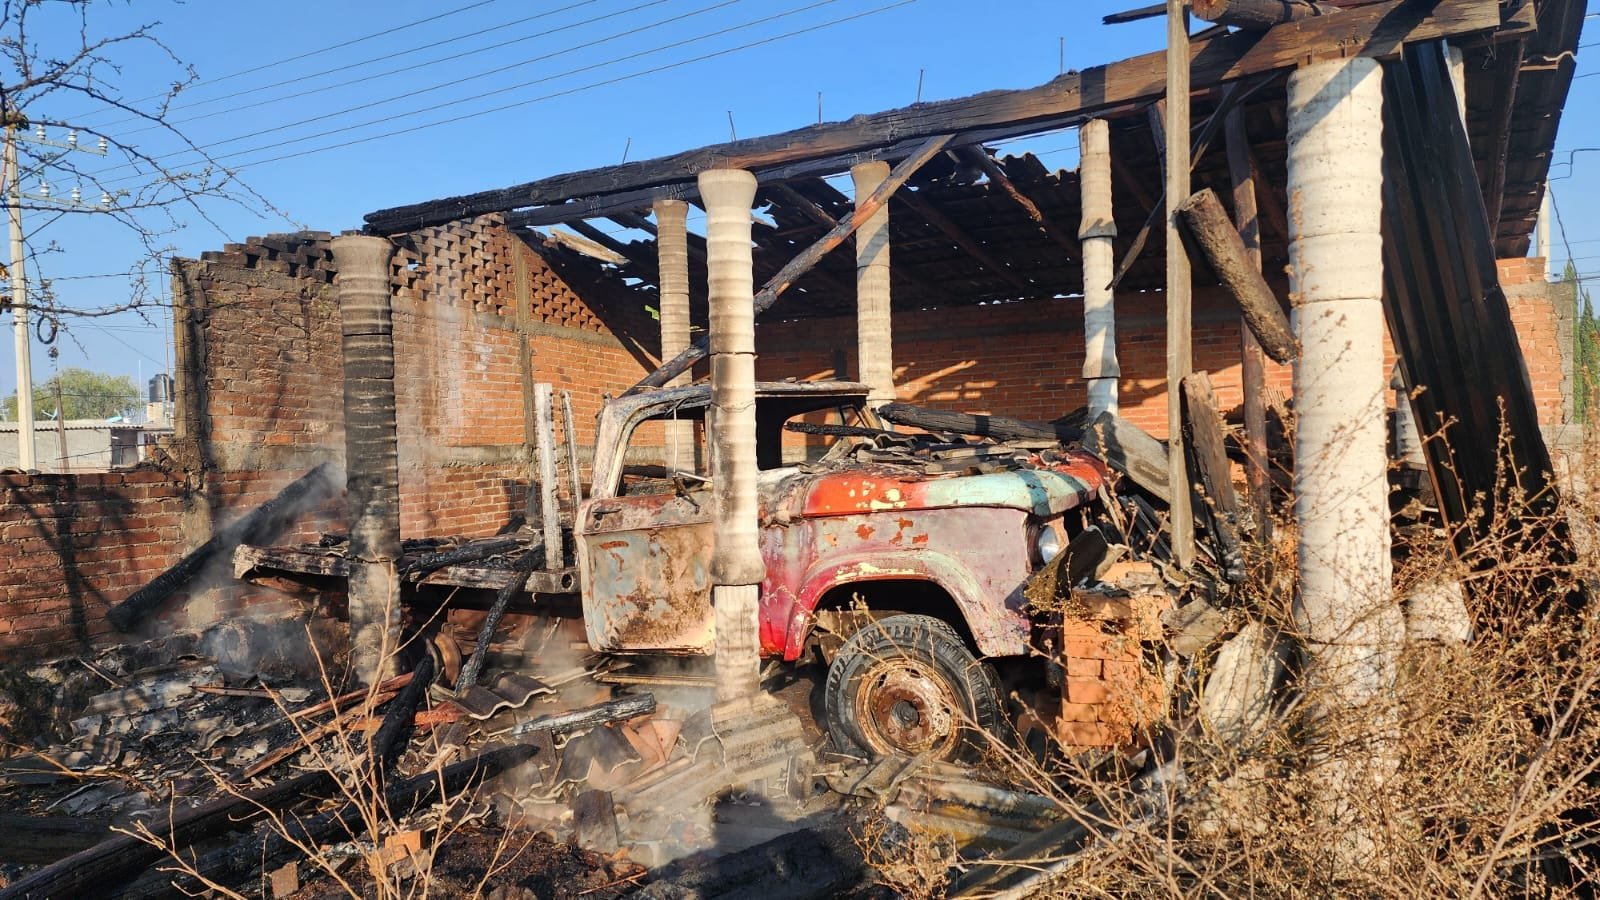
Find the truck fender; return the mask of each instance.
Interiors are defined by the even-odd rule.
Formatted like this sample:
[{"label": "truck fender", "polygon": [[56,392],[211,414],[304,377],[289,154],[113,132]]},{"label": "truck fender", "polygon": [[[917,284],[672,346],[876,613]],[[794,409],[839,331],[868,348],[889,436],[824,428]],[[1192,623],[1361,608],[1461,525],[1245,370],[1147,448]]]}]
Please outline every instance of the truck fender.
[{"label": "truck fender", "polygon": [[814,611],[823,596],[833,589],[847,584],[887,580],[932,582],[949,594],[960,610],[981,654],[988,656],[1011,656],[1025,653],[1029,622],[1019,609],[1008,609],[1009,604],[985,602],[974,578],[958,561],[943,553],[929,550],[911,550],[887,556],[880,553],[833,555],[806,573],[791,613],[784,653],[786,659],[798,659],[814,621]]}]

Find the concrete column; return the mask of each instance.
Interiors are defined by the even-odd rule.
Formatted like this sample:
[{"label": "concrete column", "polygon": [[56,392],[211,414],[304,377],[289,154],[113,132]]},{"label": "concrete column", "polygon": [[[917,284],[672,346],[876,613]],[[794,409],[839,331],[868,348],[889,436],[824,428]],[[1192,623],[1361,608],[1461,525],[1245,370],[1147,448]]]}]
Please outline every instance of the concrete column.
[{"label": "concrete column", "polygon": [[[893,366],[889,216],[889,204],[885,204],[861,225],[855,236],[857,263],[858,364],[860,381],[869,386],[868,403],[874,407],[896,400]],[[856,200],[868,197],[889,175],[892,169],[887,162],[873,161],[855,165],[851,170]]]},{"label": "concrete column", "polygon": [[[1295,515],[1299,524],[1298,569],[1300,588],[1293,613],[1307,652],[1306,699],[1313,718],[1329,727],[1388,728],[1382,711],[1395,681],[1397,648],[1404,639],[1404,622],[1392,595],[1387,496],[1383,345],[1381,214],[1382,180],[1382,71],[1369,57],[1313,63],[1295,72],[1288,85],[1288,181],[1291,279],[1295,329],[1303,351],[1294,368],[1296,427]],[[1356,809],[1358,794],[1394,768],[1381,735],[1370,733],[1372,744],[1349,743],[1347,733],[1316,762],[1323,816],[1350,824],[1339,857],[1351,865],[1368,857],[1372,848]]]},{"label": "concrete column", "polygon": [[[686,223],[688,205],[684,200],[658,199],[653,204],[657,230],[658,265],[660,276],[659,310],[661,334],[661,359],[665,361],[673,358],[690,344],[688,247]],[[666,424],[666,450],[668,467],[677,470],[696,470],[693,422],[673,421]],[[689,384],[693,376],[686,372],[668,383],[668,387]]]},{"label": "concrete column", "polygon": [[1110,286],[1115,270],[1113,246],[1117,231],[1113,216],[1112,184],[1108,123],[1103,120],[1090,120],[1080,127],[1080,181],[1082,216],[1079,233],[1082,248],[1085,342],[1085,358],[1082,371],[1088,390],[1088,412],[1091,420],[1104,411],[1117,412],[1120,370],[1116,353],[1114,296]]},{"label": "concrete column", "polygon": [[759,693],[758,596],[765,568],[758,544],[754,331],[751,211],[757,183],[753,174],[743,170],[711,170],[700,173],[698,183],[707,213],[707,238],[712,392],[711,459],[714,505],[714,552],[711,570],[716,633],[717,699],[723,702]]},{"label": "concrete column", "polygon": [[393,246],[386,239],[361,235],[342,235],[330,243],[337,272],[342,336],[349,546],[349,610],[353,658],[356,673],[365,683],[374,684],[395,674],[400,622],[399,585],[396,568],[400,553],[398,462],[389,262]]}]

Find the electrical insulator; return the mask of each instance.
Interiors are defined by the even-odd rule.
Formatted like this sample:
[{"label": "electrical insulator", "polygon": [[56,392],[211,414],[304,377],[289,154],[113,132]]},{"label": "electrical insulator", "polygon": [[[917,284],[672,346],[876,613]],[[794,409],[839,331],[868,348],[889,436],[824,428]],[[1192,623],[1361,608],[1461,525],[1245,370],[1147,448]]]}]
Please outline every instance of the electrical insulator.
[{"label": "electrical insulator", "polygon": [[51,190],[49,182],[40,181],[38,191],[40,196],[44,198],[49,198]]},{"label": "electrical insulator", "polygon": [[81,186],[74,186],[70,192],[71,200],[76,203],[81,201]]},{"label": "electrical insulator", "polygon": [[77,132],[74,130],[69,132],[66,141],[69,146],[76,148],[78,141],[78,137]]},{"label": "electrical insulator", "polygon": [[97,149],[103,154],[107,151],[108,145],[107,137],[102,136],[98,138]]},{"label": "electrical insulator", "polygon": [[112,196],[107,192],[103,191],[100,202],[102,206],[110,207],[112,203]]}]

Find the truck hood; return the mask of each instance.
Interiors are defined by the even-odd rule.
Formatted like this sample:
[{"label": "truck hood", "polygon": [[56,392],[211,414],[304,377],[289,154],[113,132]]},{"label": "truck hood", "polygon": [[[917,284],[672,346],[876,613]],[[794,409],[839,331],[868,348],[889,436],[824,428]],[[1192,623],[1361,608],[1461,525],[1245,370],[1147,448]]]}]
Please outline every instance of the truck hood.
[{"label": "truck hood", "polygon": [[998,470],[968,474],[958,471],[925,472],[914,466],[851,462],[815,464],[763,473],[761,486],[763,521],[780,523],[798,518],[849,515],[887,511],[968,507],[1000,507],[1017,509],[1045,519],[1062,514],[1095,496],[1106,479],[1106,470],[1096,456],[1072,451],[1018,458]]}]

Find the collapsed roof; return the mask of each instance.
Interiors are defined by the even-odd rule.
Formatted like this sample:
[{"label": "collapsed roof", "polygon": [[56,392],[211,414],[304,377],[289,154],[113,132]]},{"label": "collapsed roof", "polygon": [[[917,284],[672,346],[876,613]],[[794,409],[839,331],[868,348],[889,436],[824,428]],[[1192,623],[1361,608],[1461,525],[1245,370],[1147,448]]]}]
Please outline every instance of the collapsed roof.
[{"label": "collapsed roof", "polygon": [[[708,167],[745,167],[758,174],[755,275],[763,281],[852,212],[853,201],[828,181],[863,160],[902,160],[930,135],[953,134],[949,149],[920,169],[890,201],[896,307],[918,309],[1080,295],[1082,288],[1076,233],[1081,215],[1077,172],[1048,167],[1039,155],[996,152],[993,145],[1070,128],[1092,117],[1110,121],[1118,256],[1127,268],[1120,285],[1128,291],[1158,290],[1164,285],[1160,105],[1165,93],[1165,52],[1154,52],[1059,77],[1039,87],[915,105],[765,137],[734,141],[655,159],[548,177],[516,186],[377,211],[365,217],[369,233],[394,234],[488,213],[504,213],[516,227],[566,226],[578,235],[544,247],[546,253],[590,256],[591,264],[625,282],[651,291],[658,278],[650,203],[657,198],[698,199],[694,176]],[[1220,120],[1231,107],[1240,107],[1262,198],[1262,246],[1267,272],[1280,272],[1287,259],[1285,179],[1286,77],[1298,62],[1329,54],[1393,57],[1410,43],[1446,37],[1465,51],[1468,132],[1499,258],[1526,255],[1544,190],[1560,116],[1572,78],[1583,4],[1580,0],[1441,0],[1342,0],[1340,12],[1254,32],[1212,28],[1195,35],[1191,45],[1195,138],[1193,185],[1228,196],[1229,174]],[[780,299],[768,318],[788,319],[845,314],[854,309],[854,262],[849,254],[829,254]],[[704,316],[704,273],[691,266],[697,318]],[[703,241],[691,234],[691,254],[703,256]]]}]

